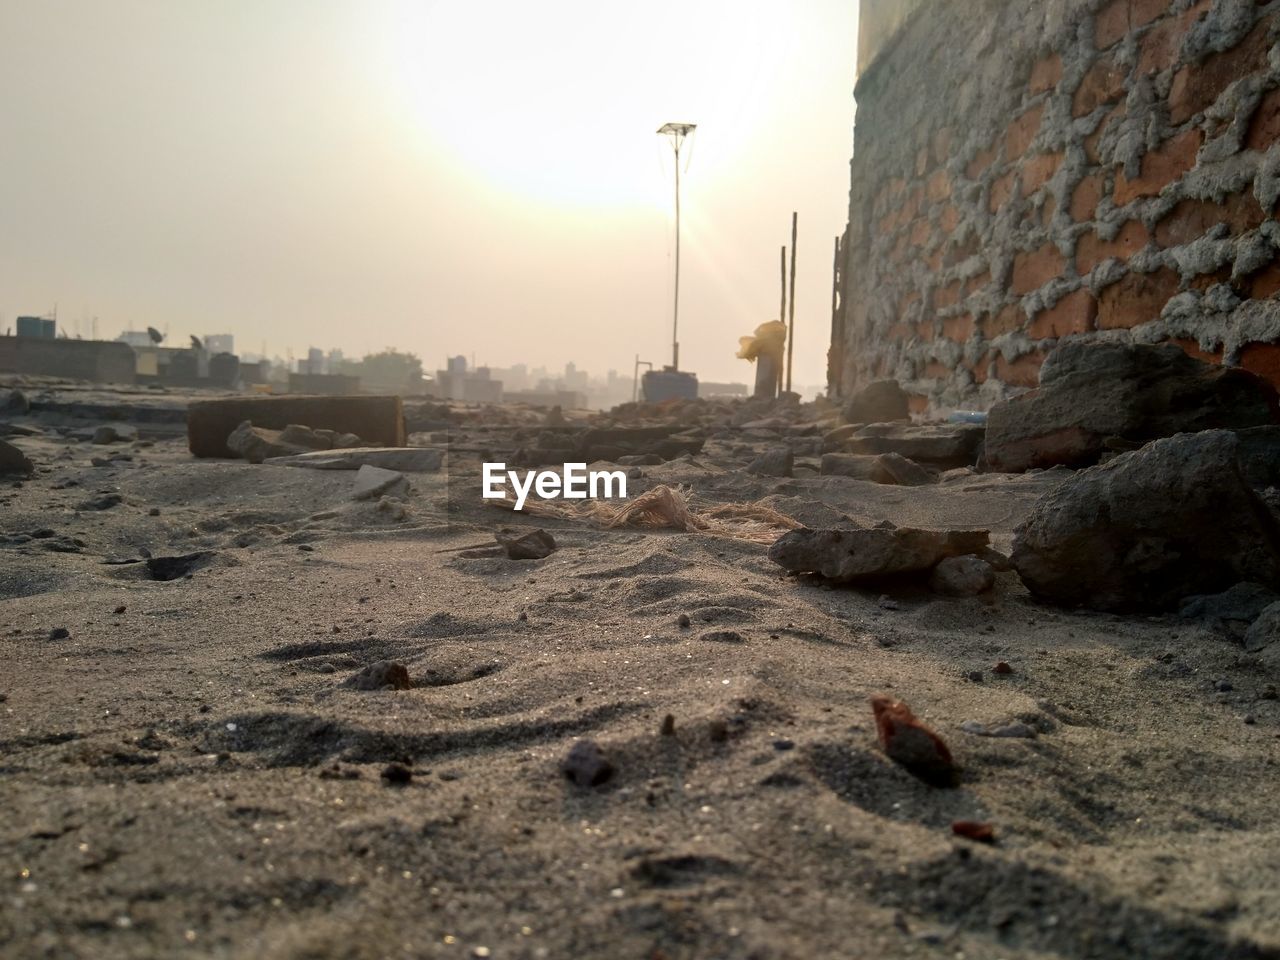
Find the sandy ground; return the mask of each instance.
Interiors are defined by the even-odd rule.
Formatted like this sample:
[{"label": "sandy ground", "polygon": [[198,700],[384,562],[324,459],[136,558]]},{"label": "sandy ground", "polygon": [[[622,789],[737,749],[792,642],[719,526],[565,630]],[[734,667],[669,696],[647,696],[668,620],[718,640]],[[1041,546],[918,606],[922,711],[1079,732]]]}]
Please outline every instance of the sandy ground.
[{"label": "sandy ground", "polygon": [[[1175,617],[1126,618],[1041,607],[1010,572],[982,600],[941,599],[918,587],[865,591],[789,577],[765,557],[765,545],[699,534],[601,530],[584,523],[536,521],[479,504],[478,460],[456,453],[448,473],[416,475],[402,507],[350,501],[351,474],[191,459],[170,426],[141,424],[144,445],[98,446],[62,437],[16,439],[41,467],[33,480],[0,488],[0,845],[0,955],[5,957],[520,958],[1205,958],[1280,957],[1280,802],[1275,677],[1262,674],[1230,639]],[[762,499],[802,519],[840,516],[948,528],[990,527],[997,546],[1059,474],[955,477],[936,487],[898,488],[839,478],[760,479],[742,474],[743,447],[712,441],[701,456],[645,470],[632,495],[657,482],[685,482],[701,505]],[[867,697],[881,691],[903,699],[948,741],[964,773],[956,789],[930,788],[887,760],[878,747]],[[551,529],[561,548],[543,561],[516,561],[461,552],[514,522]],[[577,737],[597,741],[617,770],[605,785],[585,790],[564,779],[559,765]],[[362,666],[387,657],[407,663],[415,687],[404,692],[360,692],[341,685]],[[211,552],[189,579],[152,580],[138,558]],[[1035,729],[1035,738],[975,737],[960,724],[1019,721]],[[978,845],[950,833],[954,819],[992,822],[998,843]],[[409,784],[389,785],[380,774],[394,762],[411,767]],[[95,467],[89,459],[124,452],[133,459]],[[104,510],[85,505],[105,493],[122,499]]]}]

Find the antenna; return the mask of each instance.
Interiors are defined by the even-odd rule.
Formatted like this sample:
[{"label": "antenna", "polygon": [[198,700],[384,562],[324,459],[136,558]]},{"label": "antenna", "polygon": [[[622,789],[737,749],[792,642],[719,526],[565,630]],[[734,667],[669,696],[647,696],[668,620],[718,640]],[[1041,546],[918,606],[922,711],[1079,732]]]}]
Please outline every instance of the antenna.
[{"label": "antenna", "polygon": [[686,123],[667,123],[658,129],[657,133],[668,137],[672,145],[675,161],[675,234],[674,281],[672,362],[672,369],[677,371],[679,358],[678,327],[680,253],[680,150],[685,140],[696,128],[696,124]]}]

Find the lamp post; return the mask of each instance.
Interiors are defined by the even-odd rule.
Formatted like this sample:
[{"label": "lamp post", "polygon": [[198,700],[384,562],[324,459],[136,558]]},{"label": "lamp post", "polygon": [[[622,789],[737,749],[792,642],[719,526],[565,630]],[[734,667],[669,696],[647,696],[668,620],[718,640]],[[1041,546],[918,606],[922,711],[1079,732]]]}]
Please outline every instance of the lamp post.
[{"label": "lamp post", "polygon": [[687,136],[696,129],[696,125],[689,123],[667,123],[658,129],[657,133],[668,137],[672,145],[675,159],[675,264],[673,316],[672,370],[679,370],[678,319],[680,260],[680,149]]}]

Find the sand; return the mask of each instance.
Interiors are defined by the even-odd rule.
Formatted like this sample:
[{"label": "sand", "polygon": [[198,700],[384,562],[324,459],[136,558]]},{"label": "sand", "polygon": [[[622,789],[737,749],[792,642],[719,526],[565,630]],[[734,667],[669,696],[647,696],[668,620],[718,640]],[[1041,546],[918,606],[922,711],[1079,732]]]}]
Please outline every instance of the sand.
[{"label": "sand", "polygon": [[[1280,818],[1276,682],[1230,638],[1174,617],[1130,618],[1040,606],[1008,571],[988,597],[945,600],[918,586],[865,590],[783,575],[760,543],[701,533],[600,529],[586,522],[523,517],[480,502],[478,447],[501,447],[497,433],[456,430],[448,472],[415,475],[398,501],[352,502],[352,473],[190,459],[174,424],[139,423],[143,444],[99,446],[55,435],[15,440],[41,467],[35,479],[0,489],[0,843],[8,879],[0,906],[0,954],[6,957],[507,958],[1211,958],[1280,957]],[[646,468],[631,496],[659,483],[687,485],[695,507],[760,500],[807,523],[849,518],[945,528],[988,527],[1000,549],[1025,511],[1063,474],[954,475],[935,487],[900,488],[834,477],[750,478],[741,469],[770,439],[758,432],[710,441],[701,455]],[[929,787],[884,757],[868,698],[882,692],[903,700],[947,741],[963,773],[955,789]],[[500,525],[549,529],[560,548],[542,561],[515,561],[464,548],[491,541]],[[598,743],[614,774],[596,788],[571,784],[559,766],[578,738]],[[342,685],[363,666],[388,658],[406,664],[413,688],[369,693]],[[201,554],[189,579],[151,580],[144,556]],[[1034,737],[983,737],[963,731],[964,724],[1025,724]],[[952,835],[953,820],[990,822],[995,845]],[[76,509],[102,493],[123,498],[106,510]],[[47,427],[73,422],[48,413],[22,420]],[[115,452],[133,460],[89,465]]]}]

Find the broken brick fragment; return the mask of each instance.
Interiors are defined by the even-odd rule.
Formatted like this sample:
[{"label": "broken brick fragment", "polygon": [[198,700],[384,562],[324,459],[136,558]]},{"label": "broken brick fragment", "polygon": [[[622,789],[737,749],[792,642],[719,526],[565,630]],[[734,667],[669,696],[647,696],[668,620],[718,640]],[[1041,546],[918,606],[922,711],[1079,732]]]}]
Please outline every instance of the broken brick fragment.
[{"label": "broken brick fragment", "polygon": [[927,783],[937,786],[948,786],[954,783],[957,772],[949,749],[939,736],[919,721],[905,703],[883,695],[878,695],[871,698],[879,740],[887,756]]},{"label": "broken brick fragment", "polygon": [[975,821],[958,820],[951,823],[952,834],[977,842],[988,843],[995,843],[995,833],[992,825],[988,823]]}]

